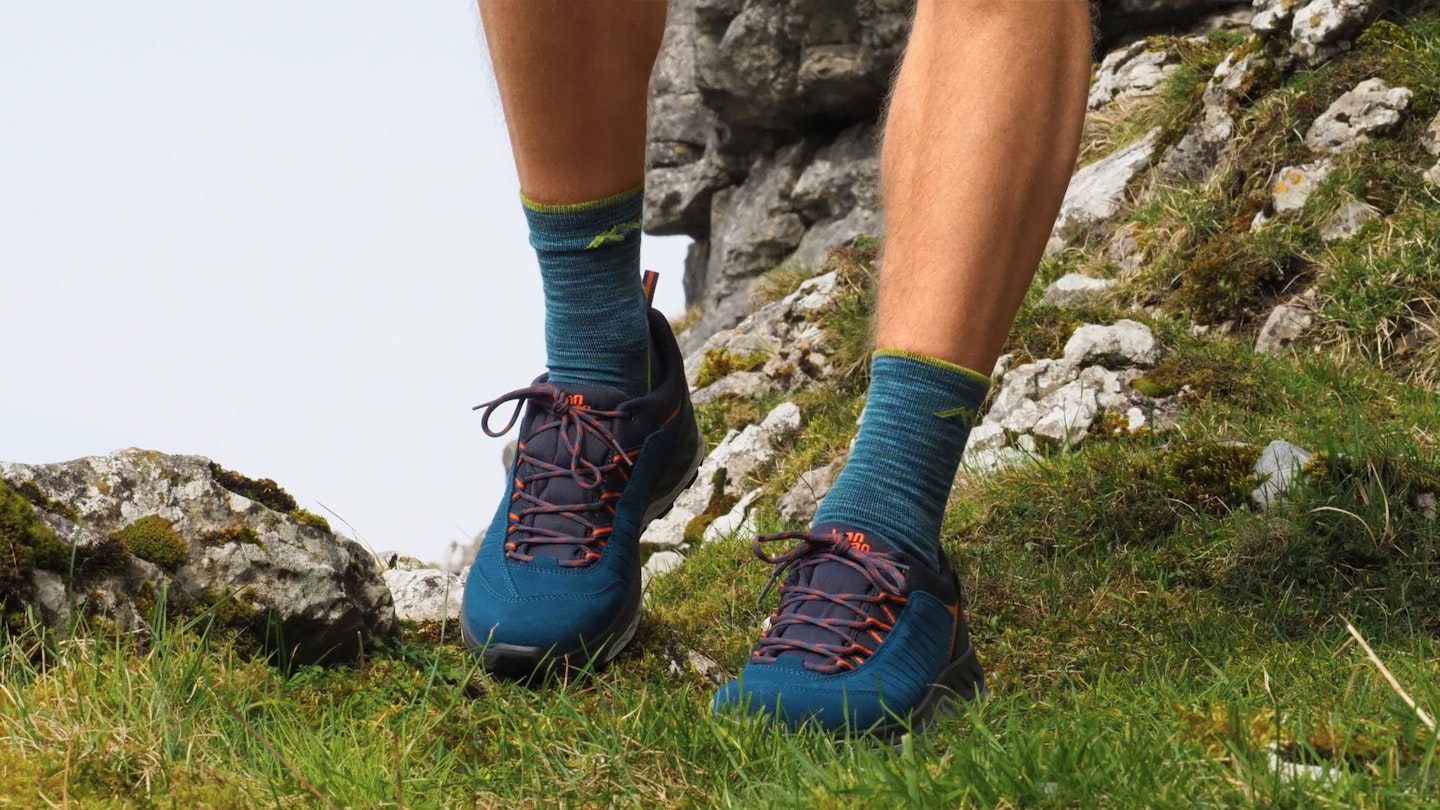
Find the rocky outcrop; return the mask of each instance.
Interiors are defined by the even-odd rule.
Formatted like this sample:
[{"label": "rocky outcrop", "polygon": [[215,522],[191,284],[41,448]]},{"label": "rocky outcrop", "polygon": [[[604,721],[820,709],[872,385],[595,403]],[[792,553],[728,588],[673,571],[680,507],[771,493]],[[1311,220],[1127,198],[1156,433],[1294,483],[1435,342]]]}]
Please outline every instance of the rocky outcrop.
[{"label": "rocky outcrop", "polygon": [[996,391],[980,423],[972,431],[962,464],[969,473],[985,473],[1032,458],[1041,442],[1063,447],[1075,446],[1097,430],[1128,432],[1150,428],[1163,429],[1172,425],[1178,415],[1179,401],[1175,396],[1156,401],[1136,390],[1133,384],[1160,360],[1161,350],[1150,328],[1129,319],[1106,325],[1084,325],[1074,331],[1059,359],[1045,359],[1012,367],[1008,357],[1002,357],[994,375]]},{"label": "rocky outcrop", "polygon": [[[883,228],[879,207],[877,120],[909,29],[914,0],[672,0],[668,32],[653,76],[645,220],[650,233],[689,235],[695,239],[685,269],[687,302],[700,308],[701,318],[682,340],[691,352],[711,333],[736,324],[750,309],[749,295],[761,273],[786,262],[814,265],[832,248],[862,235],[878,236]],[[1160,30],[1201,29],[1248,20],[1246,3],[1232,0],[1100,0],[1098,23],[1104,39],[1122,44]],[[1112,60],[1109,80],[1093,98],[1099,105],[1154,90],[1173,63],[1173,57],[1145,54],[1143,47],[1128,60]]]},{"label": "rocky outcrop", "polygon": [[[323,520],[297,508],[294,500],[272,481],[248,479],[202,458],[131,449],[109,455],[43,465],[0,463],[0,477],[9,493],[21,493],[42,527],[31,533],[28,580],[14,578],[0,602],[28,597],[43,622],[65,633],[77,619],[104,620],[144,638],[159,614],[200,616],[254,635],[256,640],[298,662],[352,659],[375,640],[393,635],[397,628],[391,595],[374,555],[349,538],[331,532]],[[26,541],[0,536],[13,551]]]}]

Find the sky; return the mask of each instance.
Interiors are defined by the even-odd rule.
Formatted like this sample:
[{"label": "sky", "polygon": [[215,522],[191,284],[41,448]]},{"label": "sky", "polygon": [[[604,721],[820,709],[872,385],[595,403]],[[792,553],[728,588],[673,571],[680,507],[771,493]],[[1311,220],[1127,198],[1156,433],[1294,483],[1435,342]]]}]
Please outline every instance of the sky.
[{"label": "sky", "polygon": [[[502,493],[502,440],[486,437],[471,407],[526,384],[543,369],[543,324],[538,269],[528,245],[500,108],[472,1],[415,2],[396,0],[218,3],[148,1],[45,3],[0,0],[0,460],[31,463],[62,461],[132,446],[209,457],[246,475],[276,479],[304,505],[376,550],[400,549],[430,560],[482,530]],[[658,304],[668,315],[682,312],[681,269],[687,239],[646,237],[644,265],[662,272]]]}]

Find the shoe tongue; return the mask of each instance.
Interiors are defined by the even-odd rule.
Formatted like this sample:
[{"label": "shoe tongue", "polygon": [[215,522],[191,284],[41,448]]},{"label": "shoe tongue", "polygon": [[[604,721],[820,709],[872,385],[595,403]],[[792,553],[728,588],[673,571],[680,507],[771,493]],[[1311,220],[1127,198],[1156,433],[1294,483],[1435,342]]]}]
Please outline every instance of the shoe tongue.
[{"label": "shoe tongue", "polygon": [[[825,523],[812,526],[811,534],[818,537],[835,533],[841,539],[831,554],[842,559],[825,559],[817,563],[796,568],[787,579],[787,586],[809,588],[834,596],[849,594],[860,596],[872,596],[879,591],[866,575],[860,562],[852,557],[873,554],[888,554],[894,549],[882,538],[838,524]],[[793,598],[779,616],[802,615],[816,619],[859,620],[863,617],[850,608],[817,598]],[[792,641],[837,645],[843,643],[836,632],[809,624],[797,623],[782,628],[772,636]],[[790,649],[779,653],[780,661],[786,658],[828,664],[832,661],[826,656],[802,650]],[[865,605],[857,600],[850,603],[868,609],[868,615],[886,618],[878,605]],[[874,638],[869,636],[869,642],[851,635],[861,644],[873,649]]]},{"label": "shoe tongue", "polygon": [[[590,483],[594,476],[562,438],[558,425],[563,417],[547,406],[531,405],[526,415],[521,435],[526,437],[524,455],[569,470],[574,463],[583,482]],[[553,505],[575,505],[596,503],[605,489],[604,485],[587,488],[568,473],[530,481],[526,491],[531,495]],[[567,404],[561,408],[613,411],[629,398],[623,391],[603,386],[575,385],[556,386]],[[539,514],[529,520],[528,527],[548,530],[575,537],[586,536],[588,529],[579,520],[583,519],[599,527],[609,526],[611,518],[608,512],[598,509],[578,512],[573,518],[562,514]],[[578,543],[525,543],[526,526],[517,530],[519,548],[523,553],[560,560],[584,559],[586,547]],[[601,467],[613,460],[614,451],[603,439],[589,432],[581,432],[581,459]],[[532,464],[523,462],[516,472],[524,480],[542,469]],[[567,434],[572,441],[577,437],[573,417]],[[552,424],[557,426],[538,432],[539,428]]]}]

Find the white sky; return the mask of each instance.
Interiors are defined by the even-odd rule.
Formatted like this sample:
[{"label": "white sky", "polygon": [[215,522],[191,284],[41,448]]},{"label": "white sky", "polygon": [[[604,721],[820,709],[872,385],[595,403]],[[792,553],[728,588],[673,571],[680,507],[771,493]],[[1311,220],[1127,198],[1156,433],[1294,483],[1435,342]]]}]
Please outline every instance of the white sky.
[{"label": "white sky", "polygon": [[[486,438],[469,407],[525,384],[544,367],[539,275],[527,242],[497,97],[470,0],[417,3],[398,0],[220,3],[138,0],[122,3],[0,1],[0,438],[0,460],[55,462],[130,446],[204,455],[250,476],[275,478],[314,512],[330,506],[375,549],[395,548],[435,560],[451,541],[467,539],[483,527],[501,494],[500,440]],[[647,238],[646,266],[662,271],[661,310],[682,311],[681,264],[687,240]]]}]

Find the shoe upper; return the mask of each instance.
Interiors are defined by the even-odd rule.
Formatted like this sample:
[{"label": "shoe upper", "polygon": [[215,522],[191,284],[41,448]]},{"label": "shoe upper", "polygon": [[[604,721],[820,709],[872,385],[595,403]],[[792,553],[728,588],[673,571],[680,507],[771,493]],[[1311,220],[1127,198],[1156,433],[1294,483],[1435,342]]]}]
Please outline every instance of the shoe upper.
[{"label": "shoe upper", "polygon": [[[770,715],[792,728],[810,720],[831,731],[862,730],[905,716],[920,703],[948,664],[968,651],[970,642],[962,618],[958,580],[943,559],[941,570],[892,548],[880,538],[828,523],[810,530],[759,538],[755,543],[757,556],[778,565],[772,583],[784,574],[780,602],[741,674],[718,691],[713,705],[720,711],[739,709]],[[800,541],[793,549],[776,557],[764,553],[761,544],[785,538]]]},{"label": "shoe upper", "polygon": [[[677,488],[700,444],[678,348],[664,316],[652,309],[650,315],[656,385],[647,396],[629,399],[618,390],[594,386],[557,386],[543,375],[531,385],[484,404],[487,432],[501,436],[518,421],[521,428],[505,494],[483,539],[466,582],[462,613],[468,635],[478,644],[497,643],[570,652],[592,642],[623,613],[639,608],[639,537],[654,499]],[[516,411],[507,426],[492,431],[489,418],[506,403],[515,403]]]}]

